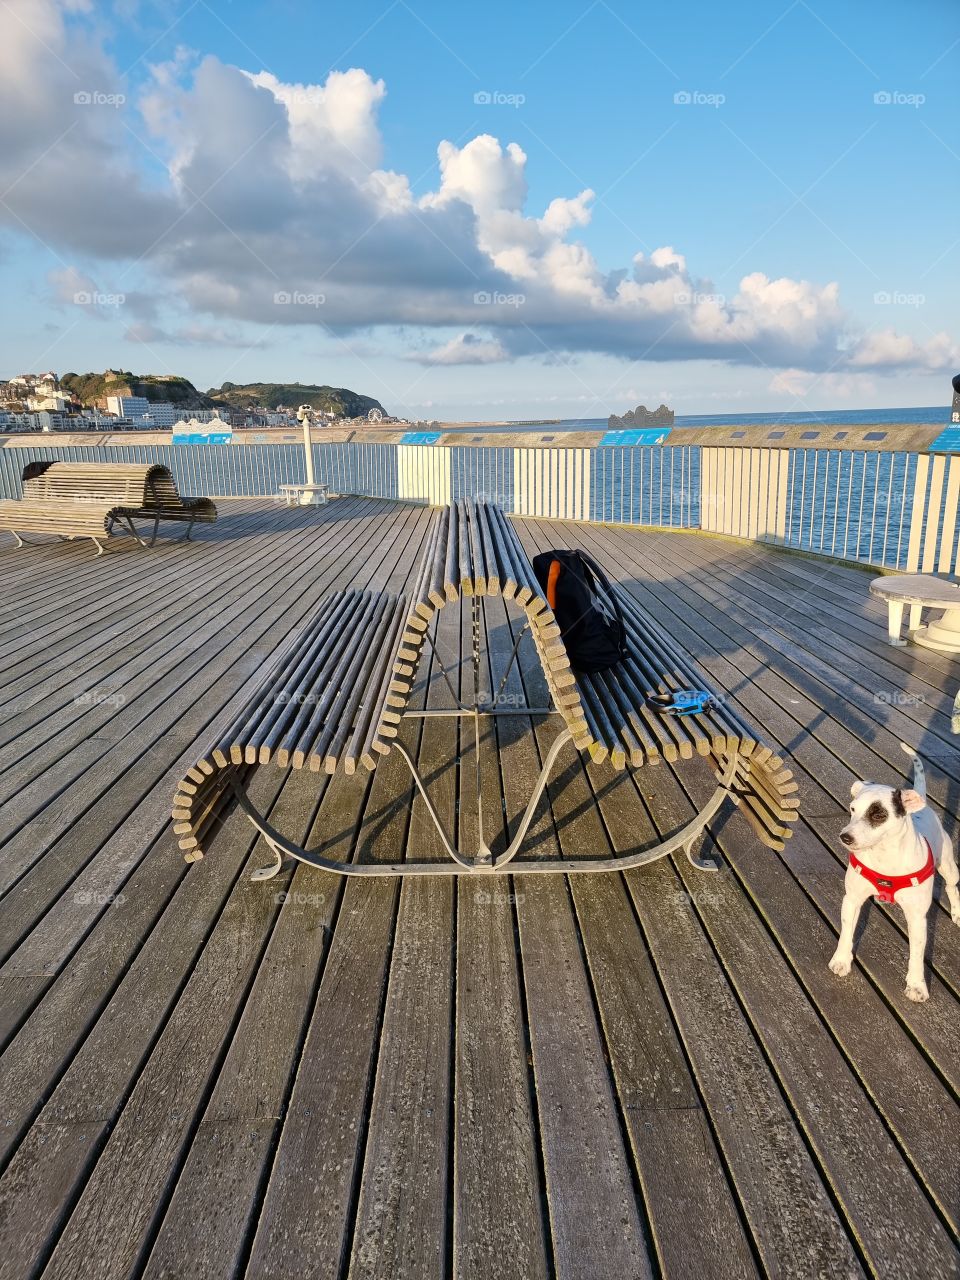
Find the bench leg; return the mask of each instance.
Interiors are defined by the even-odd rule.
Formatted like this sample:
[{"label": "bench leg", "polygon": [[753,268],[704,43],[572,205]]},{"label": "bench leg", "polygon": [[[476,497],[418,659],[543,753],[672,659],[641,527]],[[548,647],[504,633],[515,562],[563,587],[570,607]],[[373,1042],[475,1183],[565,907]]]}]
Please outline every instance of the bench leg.
[{"label": "bench leg", "polygon": [[145,548],[152,544],[148,544],[141,538],[133,524],[131,518],[125,515],[122,518],[129,531],[138,543],[140,545]]},{"label": "bench leg", "polygon": [[920,625],[923,605],[912,605],[909,610],[908,625],[908,634],[914,632]]},{"label": "bench leg", "polygon": [[406,761],[447,852],[454,862],[344,863],[301,848],[285,838],[255,809],[242,786],[233,778],[230,783],[238,803],[254,826],[266,840],[274,853],[275,863],[252,874],[255,880],[268,880],[278,873],[284,854],[316,868],[346,875],[368,877],[405,876],[488,875],[492,873],[527,874],[567,874],[629,870],[659,859],[678,849],[683,849],[693,865],[701,869],[715,869],[714,863],[695,859],[692,852],[694,844],[724,802],[734,797],[734,777],[739,757],[735,752],[731,754],[718,786],[708,801],[689,822],[659,843],[632,854],[599,859],[555,859],[513,861],[525,836],[560,750],[571,736],[565,728],[552,745],[517,830],[507,849],[491,862],[481,855],[475,859],[467,858],[452,846],[411,758],[401,743],[394,744]]},{"label": "bench leg", "polygon": [[890,600],[888,604],[888,638],[890,644],[902,648],[906,643],[900,637],[904,608],[904,602]]},{"label": "bench leg", "polygon": [[252,872],[249,878],[251,882],[265,882],[275,877],[282,870],[283,860],[281,852],[271,838],[261,831],[262,837],[270,848],[274,856],[274,862]]},{"label": "bench leg", "polygon": [[572,740],[572,735],[566,727],[552,743],[517,830],[505,851],[495,859],[495,866],[498,871],[506,864],[512,861],[522,844],[559,753],[566,742]]}]

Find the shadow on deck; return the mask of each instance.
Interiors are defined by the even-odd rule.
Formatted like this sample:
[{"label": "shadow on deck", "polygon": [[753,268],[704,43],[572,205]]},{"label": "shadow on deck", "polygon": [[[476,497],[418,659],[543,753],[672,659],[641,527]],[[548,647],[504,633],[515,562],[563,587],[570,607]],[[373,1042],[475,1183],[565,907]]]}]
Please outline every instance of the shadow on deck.
[{"label": "shadow on deck", "polygon": [[[167,820],[174,785],[204,734],[329,591],[349,584],[402,590],[422,548],[428,512],[376,500],[344,498],[313,511],[236,499],[192,543],[120,544],[99,560],[82,544],[0,548],[6,603],[0,727],[0,1032],[5,1049],[0,1077],[0,1275],[14,1277],[515,1277],[956,1276],[960,1192],[960,935],[939,902],[932,910],[928,1004],[903,998],[907,946],[898,910],[866,910],[853,974],[841,981],[826,969],[836,938],[844,869],[836,839],[853,779],[903,777],[902,738],[924,755],[930,796],[951,833],[960,810],[960,762],[949,717],[960,671],[945,655],[886,646],[884,608],[867,595],[868,573],[703,537],[524,520],[516,525],[528,549],[584,545],[651,610],[797,774],[803,815],[782,856],[761,847],[737,812],[725,813],[707,841],[722,870],[700,873],[681,856],[624,875],[357,882],[300,866],[258,886],[248,873],[267,859],[239,811],[225,820],[202,863],[184,866]],[[395,752],[371,775],[333,778],[259,770],[251,790],[258,807],[295,839],[366,859],[442,857],[434,831]],[[708,770],[659,764],[628,776],[582,762],[572,749],[531,830],[530,855],[626,852],[685,822],[715,784]],[[556,727],[501,720],[484,781],[486,813],[514,822]],[[454,768],[457,722],[429,719],[403,729],[444,816],[470,844],[472,761]],[[470,652],[463,618],[445,610],[437,643],[449,660]],[[515,623],[498,599],[484,606],[491,649],[503,649]],[[542,701],[537,665],[528,654],[511,692]],[[450,695],[432,670],[421,686],[426,705],[445,706]]]}]

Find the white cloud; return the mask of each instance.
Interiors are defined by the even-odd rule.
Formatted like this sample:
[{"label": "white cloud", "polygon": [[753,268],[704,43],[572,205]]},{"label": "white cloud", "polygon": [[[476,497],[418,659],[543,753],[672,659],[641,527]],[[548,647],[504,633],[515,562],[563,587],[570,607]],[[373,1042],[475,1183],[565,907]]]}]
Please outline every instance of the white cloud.
[{"label": "white cloud", "polygon": [[52,287],[53,298],[60,304],[75,304],[78,295],[93,295],[99,292],[98,285],[91,277],[74,266],[49,271],[47,278]]},{"label": "white cloud", "polygon": [[147,346],[156,345],[169,345],[190,347],[199,346],[210,346],[220,348],[252,349],[268,345],[263,337],[249,338],[243,337],[234,330],[218,326],[208,326],[200,324],[188,324],[172,330],[165,329],[149,321],[137,321],[128,327],[123,335],[125,340]]},{"label": "white cloud", "polygon": [[878,390],[875,378],[864,373],[828,372],[820,374],[798,369],[786,369],[777,373],[769,382],[768,389],[776,393],[789,396],[803,401],[801,409],[806,407],[806,401],[815,394],[820,401],[827,395],[832,401],[841,400],[863,405]]},{"label": "white cloud", "polygon": [[866,334],[857,344],[850,354],[849,363],[852,367],[886,370],[921,369],[930,371],[955,370],[960,364],[960,345],[944,332],[933,335],[927,343],[920,343],[910,336],[898,334],[892,327]]},{"label": "white cloud", "polygon": [[289,124],[289,144],[287,160],[291,177],[298,180],[307,179],[319,169],[335,167],[362,180],[379,165],[382,148],[377,121],[377,109],[386,92],[383,80],[374,81],[365,71],[355,68],[344,72],[332,71],[324,85],[283,84],[272,74],[264,71],[250,77],[253,84],[268,90],[285,109]]},{"label": "white cloud", "polygon": [[[941,370],[958,360],[957,345],[944,333],[925,343],[889,331],[860,338],[841,305],[838,285],[748,272],[726,298],[672,244],[635,256],[629,267],[610,271],[577,236],[591,219],[592,190],[555,197],[541,210],[528,211],[527,155],[520,146],[483,133],[462,145],[440,141],[438,189],[414,199],[407,176],[385,168],[379,119],[387,87],[360,68],[330,73],[322,84],[286,84],[264,70],[247,71],[185,51],[151,69],[149,83],[138,95],[118,75],[91,22],[47,0],[14,0],[0,7],[0,181],[14,216],[1,215],[19,233],[26,228],[54,251],[112,263],[111,278],[138,262],[162,309],[192,309],[197,342],[242,323],[317,326],[339,331],[398,325],[461,332],[424,357],[431,364],[478,362],[594,351],[634,360],[712,360],[790,370]],[[74,104],[78,84],[108,99],[132,95],[127,103]],[[477,294],[514,300],[484,308],[482,336],[475,335]],[[323,305],[276,305],[278,294],[323,300]],[[188,342],[191,324],[165,330]],[[138,316],[162,332],[157,316]]]},{"label": "white cloud", "polygon": [[468,332],[456,336],[446,343],[424,353],[413,353],[408,357],[426,365],[480,365],[504,361],[510,358],[508,353],[496,339],[484,339]]},{"label": "white cloud", "polygon": [[440,190],[423,200],[424,207],[441,207],[457,199],[470,205],[481,220],[505,212],[520,213],[526,200],[527,186],[525,175],[526,155],[518,144],[510,142],[504,150],[498,140],[487,133],[477,136],[462,148],[443,140],[438,147],[441,181]]}]

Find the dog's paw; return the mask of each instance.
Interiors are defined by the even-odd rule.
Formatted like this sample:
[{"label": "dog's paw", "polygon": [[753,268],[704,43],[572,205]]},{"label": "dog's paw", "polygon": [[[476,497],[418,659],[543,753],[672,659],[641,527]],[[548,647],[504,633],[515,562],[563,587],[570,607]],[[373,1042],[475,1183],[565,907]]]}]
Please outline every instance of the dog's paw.
[{"label": "dog's paw", "polygon": [[929,994],[926,982],[922,981],[918,984],[908,982],[905,991],[905,995],[909,1000],[919,1003],[926,1002],[929,998]]},{"label": "dog's paw", "polygon": [[954,924],[960,927],[960,907],[951,909],[951,918]]},{"label": "dog's paw", "polygon": [[829,963],[829,967],[832,972],[838,976],[843,977],[847,976],[850,972],[852,962],[851,958],[835,953]]}]

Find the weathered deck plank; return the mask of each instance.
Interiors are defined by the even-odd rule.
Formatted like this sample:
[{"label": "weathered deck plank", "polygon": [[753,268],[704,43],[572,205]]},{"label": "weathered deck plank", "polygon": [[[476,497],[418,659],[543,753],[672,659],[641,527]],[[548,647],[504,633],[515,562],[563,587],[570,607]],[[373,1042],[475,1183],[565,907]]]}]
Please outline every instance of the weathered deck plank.
[{"label": "weathered deck plank", "polygon": [[[520,1276],[543,1280],[550,1273],[543,1205],[544,1191],[527,1012],[521,987],[522,969],[515,942],[516,920],[515,881],[499,876],[494,881],[458,885],[454,1124],[454,1274],[458,1280],[510,1280]],[[497,849],[503,831],[502,786],[499,769],[486,768],[482,781],[486,839]],[[472,760],[469,756],[460,771],[460,835],[466,849],[478,847]],[[470,622],[464,615],[459,643],[451,636],[449,653],[470,654]],[[484,758],[495,761],[496,737],[492,721],[482,725]],[[472,672],[464,665],[458,690],[462,699],[472,696]],[[441,628],[459,629],[456,615],[446,609],[441,616]],[[452,731],[468,741],[473,727],[466,724]],[[491,608],[504,607],[497,601],[484,602],[488,622]],[[482,686],[495,693],[498,682]]]},{"label": "weathered deck plank", "polygon": [[[121,543],[99,560],[72,544],[0,549],[10,585],[0,626],[11,659],[0,674],[0,934],[6,944],[0,975],[0,1276],[87,1276],[125,1277],[454,1276],[459,1280],[557,1277],[956,1274],[960,1198],[960,935],[937,907],[928,1006],[902,1000],[906,945],[897,912],[870,911],[853,975],[842,983],[827,971],[843,882],[835,838],[853,776],[903,776],[902,736],[927,759],[930,797],[951,830],[960,814],[960,758],[947,719],[957,678],[945,656],[885,647],[884,615],[858,572],[720,540],[529,520],[517,524],[527,546],[584,545],[661,618],[771,745],[782,745],[800,784],[802,823],[782,856],[759,847],[735,813],[714,829],[726,870],[713,880],[682,861],[606,877],[394,884],[348,881],[298,865],[265,886],[246,877],[265,857],[239,812],[222,824],[203,863],[185,869],[165,821],[173,781],[198,736],[237,705],[247,682],[335,585],[406,586],[427,530],[427,511],[347,498],[314,512],[250,500],[223,503],[220,523],[148,556]],[[439,845],[398,755],[387,756],[371,779],[258,773],[253,795],[283,830],[364,859],[439,856]],[[684,820],[712,785],[708,769],[662,764],[616,780],[571,753],[532,825],[527,857],[630,849]],[[499,848],[557,726],[511,718],[484,726],[486,836]],[[444,766],[471,726],[438,719],[405,727],[445,819],[472,844],[473,765]],[[483,602],[489,661],[499,674],[518,623],[501,600]],[[542,704],[546,691],[529,655],[504,692]],[[443,611],[440,647],[469,654],[469,618]],[[418,687],[432,707],[450,704],[434,664]],[[125,702],[75,703],[78,690],[122,692]]]}]

